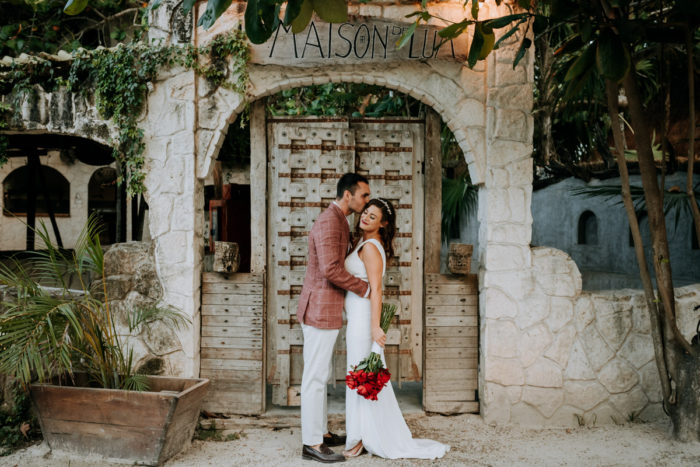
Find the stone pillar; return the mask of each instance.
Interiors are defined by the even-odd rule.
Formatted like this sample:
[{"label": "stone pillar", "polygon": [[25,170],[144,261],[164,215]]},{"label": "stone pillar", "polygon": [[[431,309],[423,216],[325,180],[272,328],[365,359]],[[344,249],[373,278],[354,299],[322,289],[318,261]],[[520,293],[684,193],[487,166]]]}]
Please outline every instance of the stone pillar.
[{"label": "stone pillar", "polygon": [[145,196],[149,206],[149,229],[155,245],[156,269],[164,288],[163,301],[178,308],[187,314],[192,320],[191,327],[180,331],[178,336],[182,345],[182,352],[171,355],[167,372],[187,376],[197,376],[199,371],[199,312],[202,248],[202,219],[203,190],[202,181],[196,177],[195,138],[195,76],[193,72],[180,69],[171,69],[155,86],[149,96],[147,117],[141,124],[145,134],[145,181],[146,191]]},{"label": "stone pillar", "polygon": [[534,55],[532,48],[514,70],[512,64],[521,36],[520,33],[487,58],[486,150],[487,158],[484,183],[479,192],[479,252],[481,264],[480,275],[480,395],[482,415],[488,424],[511,422],[510,407],[521,399],[526,377],[524,369],[530,356],[521,352],[523,330],[531,325],[530,316],[537,311],[523,301],[534,289],[530,246],[532,218],[530,210],[532,187],[532,145],[533,119],[531,115],[534,71],[533,65]]}]

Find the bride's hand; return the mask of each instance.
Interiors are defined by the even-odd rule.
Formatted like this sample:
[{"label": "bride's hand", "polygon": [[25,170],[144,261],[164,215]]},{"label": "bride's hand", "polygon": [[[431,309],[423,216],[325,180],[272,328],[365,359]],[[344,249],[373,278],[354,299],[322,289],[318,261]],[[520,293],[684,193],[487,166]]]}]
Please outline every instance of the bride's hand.
[{"label": "bride's hand", "polygon": [[380,328],[382,327],[377,327],[373,329],[372,330],[372,336],[373,340],[383,348],[385,346],[386,340],[386,335],[382,329]]}]

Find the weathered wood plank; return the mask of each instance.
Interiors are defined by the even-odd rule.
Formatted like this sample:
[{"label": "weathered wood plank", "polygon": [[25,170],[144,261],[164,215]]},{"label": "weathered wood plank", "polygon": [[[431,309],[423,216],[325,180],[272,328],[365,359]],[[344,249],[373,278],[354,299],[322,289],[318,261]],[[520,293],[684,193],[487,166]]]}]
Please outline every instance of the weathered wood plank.
[{"label": "weathered wood plank", "polygon": [[433,315],[438,316],[478,316],[478,305],[474,304],[475,305],[448,305],[430,306],[426,306],[426,315],[429,316]]},{"label": "weathered wood plank", "polygon": [[243,327],[253,329],[262,327],[262,316],[257,317],[253,316],[216,316],[206,315],[202,317],[202,326]]},{"label": "weathered wood plank", "polygon": [[434,326],[439,327],[443,326],[458,327],[473,327],[478,326],[478,320],[476,316],[469,316],[465,317],[457,316],[426,316],[426,326]]},{"label": "weathered wood plank", "polygon": [[447,390],[442,390],[438,387],[429,387],[428,400],[437,402],[444,401],[476,401],[476,391],[474,390],[461,389]]},{"label": "weathered wood plank", "polygon": [[425,279],[426,284],[430,285],[439,284],[455,284],[459,285],[464,284],[471,284],[478,285],[478,278],[476,274],[471,274],[464,276],[458,276],[443,274],[426,274]]},{"label": "weathered wood plank", "polygon": [[202,326],[201,333],[201,337],[238,337],[245,338],[258,337],[262,338],[263,332],[262,328],[253,328],[230,326],[231,327],[209,326]]},{"label": "weathered wood plank", "polygon": [[455,368],[449,369],[442,369],[431,367],[427,367],[425,371],[426,377],[433,378],[442,382],[476,380],[478,371],[475,369]]},{"label": "weathered wood plank", "polygon": [[442,166],[440,128],[440,116],[429,107],[426,113],[425,136],[425,207],[424,211],[425,227],[425,249],[424,274],[439,273],[440,269],[441,234],[441,211],[433,207],[442,205]]},{"label": "weathered wood plank", "polygon": [[476,305],[478,302],[478,295],[426,295],[426,306],[449,305]]},{"label": "weathered wood plank", "polygon": [[201,350],[201,358],[206,359],[240,360],[258,360],[262,361],[263,353],[262,349],[255,350],[247,349],[216,348],[209,348],[203,347]]},{"label": "weathered wood plank", "polygon": [[468,336],[471,337],[478,336],[478,327],[474,326],[468,327],[460,327],[456,326],[452,327],[426,327],[426,336],[432,339],[432,338]]},{"label": "weathered wood plank", "polygon": [[202,293],[223,293],[241,295],[262,294],[263,290],[263,286],[262,283],[247,283],[225,282],[217,282],[211,283],[203,282],[202,287]]},{"label": "weathered wood plank", "polygon": [[263,312],[263,305],[232,305],[228,304],[226,305],[202,305],[201,310],[203,316],[208,315],[214,316],[218,315],[239,316],[262,316]]},{"label": "weathered wood plank", "polygon": [[[219,379],[224,379],[235,380],[244,383],[259,383],[262,378],[261,372],[258,370],[248,370],[216,369],[201,369],[200,373],[202,377],[210,378],[213,382]],[[251,384],[251,388],[259,386]]]},{"label": "weathered wood plank", "polygon": [[201,359],[201,368],[207,370],[262,370],[262,361],[250,360],[227,360]]},{"label": "weathered wood plank", "polygon": [[267,228],[266,219],[267,207],[265,203],[267,195],[267,146],[265,114],[265,99],[257,99],[250,104],[250,196],[251,202],[256,204],[251,206],[251,217],[250,221],[251,231],[251,270],[256,281],[262,282],[267,258]]},{"label": "weathered wood plank", "polygon": [[476,370],[477,368],[476,361],[472,361],[464,359],[456,358],[445,358],[441,359],[426,359],[426,369],[436,370],[441,369],[465,369]]},{"label": "weathered wood plank", "polygon": [[[449,358],[472,359],[474,361],[478,361],[478,348],[441,348],[430,348],[426,350],[426,362],[431,362],[435,359]],[[426,363],[426,367],[430,365],[430,363]]]},{"label": "weathered wood plank", "polygon": [[[443,378],[442,380],[429,382],[425,385],[424,392],[428,397],[431,392],[448,392],[470,390],[478,390],[478,382],[477,378],[465,379],[449,379]],[[444,372],[446,370],[440,370]]]},{"label": "weathered wood plank", "polygon": [[443,401],[437,402],[431,401],[429,406],[424,407],[426,411],[448,414],[467,413],[479,413],[479,402],[455,402]]},{"label": "weathered wood plank", "polygon": [[262,349],[263,338],[259,338],[245,337],[247,338],[223,337],[210,337],[202,336],[201,343],[202,347],[230,348],[239,349]]},{"label": "weathered wood plank", "polygon": [[465,282],[460,284],[450,283],[443,284],[439,283],[431,284],[426,286],[426,294],[431,295],[474,295],[478,294],[478,289],[475,284]]},{"label": "weathered wood plank", "polygon": [[262,294],[258,295],[242,295],[220,294],[202,294],[202,304],[205,305],[228,305],[227,304],[240,306],[243,305],[263,305],[263,299]]},{"label": "weathered wood plank", "polygon": [[478,348],[478,337],[459,336],[461,337],[429,338],[431,339],[426,338],[426,348],[445,348],[449,347],[464,348]]},{"label": "weathered wood plank", "polygon": [[32,396],[42,407],[42,413],[44,417],[59,421],[77,421],[96,424],[118,425],[136,427],[153,427],[159,419],[164,422],[171,408],[172,400],[162,398],[159,393],[149,392],[138,393],[138,398],[130,397],[131,392],[125,391],[92,388],[68,387],[60,387],[45,386],[32,389]]},{"label": "weathered wood plank", "polygon": [[[48,418],[42,418],[42,429],[45,438],[50,437],[52,449],[63,451],[80,453],[89,452],[99,453],[104,456],[115,458],[124,458],[126,453],[130,453],[129,457],[142,462],[154,459],[158,449],[158,443],[153,441],[159,439],[162,435],[162,428],[148,428],[140,426],[124,425],[103,425],[98,423]],[[141,416],[140,419],[148,421],[147,417]],[[109,439],[110,443],[105,443],[105,438]],[[84,409],[78,413],[84,413]]]},{"label": "weathered wood plank", "polygon": [[227,283],[238,283],[243,284],[247,283],[256,284],[261,284],[263,281],[263,273],[232,273],[230,274],[214,272],[205,272],[201,274],[203,283],[218,283],[222,282]]}]

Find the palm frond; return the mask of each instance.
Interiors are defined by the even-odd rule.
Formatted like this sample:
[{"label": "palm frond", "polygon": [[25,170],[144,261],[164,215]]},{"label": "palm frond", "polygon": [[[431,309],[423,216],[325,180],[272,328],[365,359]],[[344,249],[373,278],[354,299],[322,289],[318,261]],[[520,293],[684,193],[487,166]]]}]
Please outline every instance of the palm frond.
[{"label": "palm frond", "polygon": [[[692,219],[692,213],[688,195],[684,192],[677,189],[664,190],[663,202],[664,200],[664,216],[672,215],[674,228],[678,228],[680,221],[681,214],[685,213],[688,218]],[[569,192],[575,196],[581,196],[589,198],[601,197],[607,201],[611,201],[615,205],[623,205],[620,185],[600,185],[572,188]],[[630,192],[635,208],[637,212],[644,211],[646,207],[643,188],[635,185],[630,185]],[[700,192],[698,188],[700,184],[694,186],[694,189],[696,201],[700,207]]]},{"label": "palm frond", "polygon": [[456,179],[452,179],[443,177],[442,184],[442,236],[443,240],[448,240],[453,227],[458,221],[463,212],[468,218],[475,212],[478,199],[478,193],[477,188],[470,183],[466,177],[460,177]]}]

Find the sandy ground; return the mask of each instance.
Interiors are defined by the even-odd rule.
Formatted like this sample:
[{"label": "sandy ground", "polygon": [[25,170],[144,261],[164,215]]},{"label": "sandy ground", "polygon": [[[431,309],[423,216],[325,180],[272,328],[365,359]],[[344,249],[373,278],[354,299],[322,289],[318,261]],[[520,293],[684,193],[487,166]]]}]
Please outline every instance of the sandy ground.
[{"label": "sandy ground", "polygon": [[[416,413],[405,416],[415,437],[429,437],[450,444],[453,448],[444,458],[437,460],[384,460],[366,455],[347,461],[346,465],[369,466],[390,465],[394,466],[417,465],[470,465],[511,466],[516,465],[557,466],[561,465],[574,466],[696,466],[700,465],[700,443],[681,443],[670,440],[665,425],[635,423],[571,429],[556,429],[536,430],[513,427],[489,427],[476,415],[444,416]],[[229,436],[230,441],[194,441],[191,447],[166,463],[166,467],[241,466],[310,466],[319,464],[301,459],[300,433],[297,416],[274,420],[274,422],[244,418],[227,420],[223,437]],[[41,467],[58,466],[84,467],[98,465],[113,465],[103,460],[68,457],[50,452],[46,444],[41,444],[0,459],[0,465]],[[341,417],[334,417],[330,428],[342,432]]]}]

